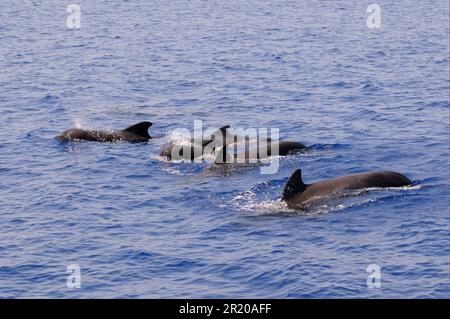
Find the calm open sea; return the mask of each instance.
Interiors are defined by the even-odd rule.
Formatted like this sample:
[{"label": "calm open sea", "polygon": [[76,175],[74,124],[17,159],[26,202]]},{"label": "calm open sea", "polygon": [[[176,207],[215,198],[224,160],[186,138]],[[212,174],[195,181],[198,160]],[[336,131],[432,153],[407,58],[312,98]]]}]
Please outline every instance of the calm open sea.
[{"label": "calm open sea", "polygon": [[[0,9],[0,275],[0,297],[90,298],[111,297],[178,297],[273,297],[278,298],[345,297],[382,298],[449,297],[449,10],[447,1],[376,1],[381,8],[381,29],[369,29],[366,24],[368,1],[239,0],[221,1],[103,1],[72,0],[81,7],[81,29],[67,28],[66,1],[15,1],[3,2]],[[206,164],[167,163],[156,155],[171,138],[170,131],[179,127],[193,129],[194,120],[203,120],[205,128],[222,126],[279,128],[281,137],[313,146],[311,153],[281,158],[278,173],[263,176],[257,167],[242,168],[225,177]],[[279,199],[286,180],[296,168],[301,168],[306,183],[371,169],[399,171],[414,181],[414,187],[372,192],[327,205],[308,215],[287,211]],[[65,129],[76,126],[100,129],[120,129],[147,119],[155,124],[149,131],[158,138],[142,144],[60,143],[53,138]],[[81,289],[66,287],[66,266],[77,263],[81,269]],[[376,263],[381,269],[381,289],[368,289],[366,267]]]}]

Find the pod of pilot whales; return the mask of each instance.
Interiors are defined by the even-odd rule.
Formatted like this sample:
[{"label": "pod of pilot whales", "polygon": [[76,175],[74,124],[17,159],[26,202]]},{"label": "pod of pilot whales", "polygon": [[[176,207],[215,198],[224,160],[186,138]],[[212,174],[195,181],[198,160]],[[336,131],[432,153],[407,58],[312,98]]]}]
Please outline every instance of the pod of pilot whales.
[{"label": "pod of pilot whales", "polygon": [[[369,188],[384,188],[410,186],[412,182],[405,176],[397,172],[385,171],[368,172],[338,177],[310,184],[305,184],[302,179],[302,171],[298,168],[289,178],[284,188],[281,198],[290,209],[303,210],[323,202],[329,199],[346,196],[352,191],[363,190]],[[229,154],[227,147],[237,140],[227,140],[227,130],[231,127],[227,125],[222,127],[205,139],[198,140],[192,139],[188,145],[169,144],[161,150],[160,155],[168,160],[177,159],[193,160],[199,156],[203,156],[207,152],[216,151],[217,146],[221,149],[214,163],[218,165],[229,163],[229,157],[249,159],[255,156],[257,160],[275,155],[286,156],[307,151],[308,147],[298,142],[286,141],[281,141],[274,143],[269,139],[265,140],[261,149],[259,139],[256,154],[247,150],[242,154]],[[62,142],[84,141],[107,142],[127,141],[132,142],[146,142],[152,139],[148,131],[152,124],[151,122],[141,122],[123,130],[111,131],[89,130],[77,128],[67,130],[55,138]],[[227,157],[225,163],[222,157]],[[273,146],[277,151],[272,151]]]}]

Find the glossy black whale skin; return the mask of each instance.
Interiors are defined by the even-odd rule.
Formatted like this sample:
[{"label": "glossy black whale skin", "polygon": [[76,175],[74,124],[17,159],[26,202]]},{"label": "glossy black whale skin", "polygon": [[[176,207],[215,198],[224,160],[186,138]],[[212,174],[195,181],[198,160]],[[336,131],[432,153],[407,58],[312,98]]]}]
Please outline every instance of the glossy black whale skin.
[{"label": "glossy black whale skin", "polygon": [[194,159],[203,155],[206,146],[215,140],[217,134],[218,135],[222,136],[230,126],[227,125],[220,128],[214,133],[213,133],[209,139],[198,141],[191,139],[190,145],[170,144],[164,147],[160,152],[160,156],[164,157],[169,160],[173,160],[174,154],[177,160],[182,159],[189,160],[193,161]]},{"label": "glossy black whale skin", "polygon": [[123,130],[113,131],[91,130],[86,130],[77,128],[73,128],[65,131],[63,133],[56,137],[59,141],[64,142],[74,141],[79,140],[94,141],[99,142],[115,142],[119,141],[138,142],[143,142],[148,141],[151,137],[148,132],[148,130],[152,124],[151,122],[141,122],[127,128]]},{"label": "glossy black whale skin", "polygon": [[305,184],[302,179],[302,173],[299,168],[291,176],[285,186],[282,196],[282,200],[286,202],[290,208],[297,209],[301,209],[319,203],[323,203],[324,200],[344,196],[350,191],[355,190],[359,190],[367,188],[375,188],[398,187],[411,185],[412,183],[407,177],[399,173],[387,171],[369,172],[337,177],[332,179],[321,181],[311,184]]},{"label": "glossy black whale skin", "polygon": [[[247,150],[239,153],[234,153],[234,150],[226,145],[221,150],[216,157],[215,164],[232,163],[239,162],[240,160],[246,163],[253,161],[258,161],[258,160],[273,156],[286,156],[291,155],[309,150],[304,144],[298,142],[290,141],[284,141],[274,142],[270,139],[266,139],[262,141],[258,140],[257,147],[251,150]],[[273,145],[274,149],[271,149]]]}]

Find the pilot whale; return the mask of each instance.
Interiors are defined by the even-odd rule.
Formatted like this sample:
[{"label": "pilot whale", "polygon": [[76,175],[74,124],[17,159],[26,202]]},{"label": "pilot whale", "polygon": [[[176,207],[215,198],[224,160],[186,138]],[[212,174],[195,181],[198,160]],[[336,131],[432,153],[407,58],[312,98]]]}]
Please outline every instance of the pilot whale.
[{"label": "pilot whale", "polygon": [[[203,140],[204,139],[199,140],[191,139],[190,144],[185,145],[172,143],[164,147],[160,152],[160,156],[167,158],[169,160],[175,159],[176,160],[189,160],[193,161],[194,159],[203,155],[206,147],[216,139],[216,136],[222,136],[230,126],[227,125],[220,128],[211,135],[209,139]],[[216,150],[214,146],[211,150],[212,151]]]},{"label": "pilot whale", "polygon": [[295,209],[302,209],[322,203],[328,199],[333,198],[346,196],[350,191],[361,190],[367,188],[375,188],[398,187],[411,185],[412,183],[407,177],[399,173],[387,171],[369,172],[343,176],[310,184],[305,184],[302,179],[302,173],[299,168],[291,176],[286,184],[282,194],[282,200],[287,203],[288,207]]},{"label": "pilot whale", "polygon": [[284,156],[291,155],[305,151],[308,149],[304,144],[298,142],[290,141],[283,141],[275,142],[270,139],[266,139],[262,144],[258,138],[257,143],[257,147],[249,150],[247,146],[247,150],[239,153],[234,153],[234,149],[230,154],[230,148],[226,145],[222,149],[220,153],[216,157],[215,163],[220,164],[225,162],[228,163],[242,162],[247,163],[253,160],[253,161],[258,162],[258,160],[273,156]]},{"label": "pilot whale", "polygon": [[118,141],[139,142],[143,142],[148,141],[151,137],[148,132],[149,127],[152,126],[152,122],[142,122],[131,126],[123,130],[113,131],[87,130],[78,128],[74,128],[64,131],[63,133],[56,137],[59,141],[64,142],[72,141],[77,140],[82,140],[102,142],[114,142]]}]

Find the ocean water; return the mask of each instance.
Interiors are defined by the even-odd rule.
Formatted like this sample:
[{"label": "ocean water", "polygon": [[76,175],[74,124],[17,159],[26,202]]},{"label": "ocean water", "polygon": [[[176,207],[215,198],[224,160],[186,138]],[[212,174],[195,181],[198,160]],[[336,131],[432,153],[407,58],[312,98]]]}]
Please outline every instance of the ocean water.
[{"label": "ocean water", "polygon": [[[449,38],[447,1],[376,1],[381,8],[381,28],[369,29],[366,24],[368,1],[233,0],[227,1],[98,1],[72,0],[81,7],[81,29],[69,29],[66,24],[68,1],[15,1],[2,3],[0,10],[0,269],[0,297],[27,298],[191,298],[195,297],[278,298],[414,298],[449,297]],[[207,164],[169,163],[156,156],[178,127],[193,130],[194,120],[202,120],[204,127],[232,126],[246,128],[279,128],[281,137],[311,146],[309,153],[280,158],[280,169],[273,175],[261,175],[258,166],[243,167],[224,175]],[[307,214],[288,210],[278,198],[288,178],[296,168],[302,168],[304,181],[309,183],[341,175],[371,170],[391,170],[403,173],[415,182],[413,187],[372,191],[323,206]],[[121,129],[146,119],[154,123],[149,132],[157,138],[143,144],[87,142],[62,145],[53,138],[67,128]],[[81,270],[81,288],[67,287],[67,265],[78,264]],[[381,287],[369,289],[367,267],[373,263],[380,267]]]}]

